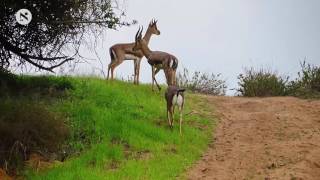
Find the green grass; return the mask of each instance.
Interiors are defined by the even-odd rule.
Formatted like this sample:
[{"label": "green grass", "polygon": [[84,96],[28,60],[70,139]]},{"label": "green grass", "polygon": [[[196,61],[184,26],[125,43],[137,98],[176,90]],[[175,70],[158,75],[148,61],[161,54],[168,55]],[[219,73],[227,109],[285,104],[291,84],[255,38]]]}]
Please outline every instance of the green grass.
[{"label": "green grass", "polygon": [[152,92],[149,85],[136,86],[131,84],[117,81],[112,82],[94,78],[68,78],[74,88],[68,90],[67,97],[57,98],[49,108],[54,112],[65,115],[71,130],[71,136],[67,143],[72,152],[70,157],[62,163],[56,163],[53,168],[38,172],[26,170],[25,175],[27,179],[44,179],[48,180],[67,179],[149,179],[173,179],[182,175],[184,171],[194,163],[206,149],[211,139],[214,126],[214,120],[210,114],[212,110],[206,104],[206,100],[196,95],[187,94],[185,113],[195,110],[203,114],[190,114],[185,116],[183,124],[183,135],[179,135],[178,116],[176,118],[174,128],[170,129],[167,125],[164,92],[158,93]]}]

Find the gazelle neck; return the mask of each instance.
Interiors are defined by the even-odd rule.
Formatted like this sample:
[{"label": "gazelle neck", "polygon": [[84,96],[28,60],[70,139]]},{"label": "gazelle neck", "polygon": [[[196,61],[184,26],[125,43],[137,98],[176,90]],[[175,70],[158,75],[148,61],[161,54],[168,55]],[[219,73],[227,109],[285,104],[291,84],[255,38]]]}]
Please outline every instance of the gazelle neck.
[{"label": "gazelle neck", "polygon": [[146,58],[148,59],[148,58],[152,53],[152,52],[147,45],[148,44],[144,44],[141,46],[141,50]]},{"label": "gazelle neck", "polygon": [[150,29],[151,28],[148,28],[143,38],[146,42],[148,45],[150,40],[151,39],[152,33]]}]

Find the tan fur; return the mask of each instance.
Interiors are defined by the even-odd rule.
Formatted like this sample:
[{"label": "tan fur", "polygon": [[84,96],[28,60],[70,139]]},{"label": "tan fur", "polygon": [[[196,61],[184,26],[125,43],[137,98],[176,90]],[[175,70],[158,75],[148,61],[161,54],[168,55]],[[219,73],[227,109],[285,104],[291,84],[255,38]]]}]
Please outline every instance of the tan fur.
[{"label": "tan fur", "polygon": [[161,89],[157,82],[155,78],[155,75],[162,69],[163,69],[166,77],[167,84],[170,85],[175,85],[176,83],[176,71],[178,64],[178,60],[175,56],[165,52],[157,51],[151,51],[148,46],[148,44],[142,37],[142,30],[139,29],[136,35],[135,41],[135,45],[133,48],[134,51],[141,51],[146,58],[148,59],[148,63],[151,65],[152,69],[152,91],[154,86],[154,81],[160,90]]},{"label": "tan fur", "polygon": [[[136,43],[125,43],[121,44],[116,44],[110,47],[109,52],[110,53],[111,61],[109,65],[108,66],[108,70],[107,79],[109,79],[109,75],[111,70],[111,79],[115,78],[114,77],[114,72],[115,68],[121,64],[124,60],[133,60],[134,62],[134,82],[135,84],[139,84],[140,64],[142,59],[144,55],[143,55],[142,51],[134,51],[132,50],[135,44]],[[143,38],[147,44],[149,43],[150,39],[153,34],[160,35],[160,31],[157,28],[157,21],[153,20],[150,23],[148,28]]]}]

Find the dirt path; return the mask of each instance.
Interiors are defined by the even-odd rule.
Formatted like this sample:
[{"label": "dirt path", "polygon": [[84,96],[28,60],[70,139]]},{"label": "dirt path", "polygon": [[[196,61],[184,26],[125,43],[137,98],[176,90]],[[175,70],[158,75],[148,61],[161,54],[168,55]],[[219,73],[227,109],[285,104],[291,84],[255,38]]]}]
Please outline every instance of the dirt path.
[{"label": "dirt path", "polygon": [[209,97],[209,103],[215,105],[220,121],[217,126],[214,142],[203,157],[187,174],[188,179],[217,179],[221,180],[230,179],[320,179],[320,101],[309,101],[290,97],[270,98],[245,98],[223,97]]}]

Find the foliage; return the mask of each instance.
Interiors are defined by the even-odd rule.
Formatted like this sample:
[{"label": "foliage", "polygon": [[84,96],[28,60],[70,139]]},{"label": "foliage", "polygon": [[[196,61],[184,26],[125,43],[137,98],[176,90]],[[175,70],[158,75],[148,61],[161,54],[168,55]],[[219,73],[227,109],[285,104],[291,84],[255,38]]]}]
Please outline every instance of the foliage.
[{"label": "foliage", "polygon": [[68,129],[63,118],[50,111],[42,104],[20,99],[8,98],[0,98],[1,103],[0,108],[0,167],[4,167],[10,174],[18,172],[23,168],[24,162],[32,152],[51,153],[60,151],[60,146],[66,139],[68,135]]},{"label": "foliage", "polygon": [[[118,25],[125,24],[121,22],[120,18],[123,14],[117,14],[114,5],[118,2],[111,0],[22,0],[1,0],[0,7],[0,68],[7,68],[13,64],[20,66],[26,64],[30,64],[40,69],[50,71],[66,62],[71,60],[78,55],[79,46],[84,39],[84,33],[89,31],[97,33],[106,28],[116,29]],[[30,10],[32,14],[32,21],[26,26],[18,24],[15,19],[15,13],[21,8],[26,8]],[[70,52],[75,54],[69,58]]]},{"label": "foliage", "polygon": [[0,134],[0,166],[7,170],[10,174],[17,173],[25,166],[23,161],[27,160],[30,154],[35,152],[40,153],[59,153],[63,150],[59,147],[65,143],[69,130],[65,123],[66,120],[61,115],[49,110],[49,104],[57,100],[58,97],[62,97],[66,95],[66,90],[70,90],[73,88],[70,81],[65,77],[43,76],[34,77],[30,76],[17,76],[5,70],[1,70],[0,73]]},{"label": "foliage", "polygon": [[18,76],[4,70],[5,71],[0,71],[0,96],[21,95],[28,96],[30,97],[37,94],[48,96],[53,95],[51,96],[56,96],[63,95],[64,91],[69,89],[73,89],[71,82],[65,77],[43,76],[39,76],[35,77],[31,76]]},{"label": "foliage", "polygon": [[298,73],[298,78],[297,78],[289,83],[287,88],[288,94],[295,96],[309,98],[320,97],[320,67],[315,65],[307,64],[305,61],[301,63],[301,72]]},{"label": "foliage", "polygon": [[217,75],[214,74],[202,73],[199,71],[197,71],[190,75],[189,71],[185,68],[184,67],[183,73],[179,72],[177,76],[177,82],[178,86],[186,88],[191,91],[194,92],[207,94],[216,95],[225,95],[227,87],[226,84],[225,80],[221,80],[221,74],[217,74]]},{"label": "foliage", "polygon": [[286,84],[288,80],[289,77],[284,78],[280,76],[275,72],[262,68],[257,70],[253,68],[249,68],[251,69],[245,69],[245,70],[244,74],[240,74],[238,77],[239,81],[238,84],[240,88],[236,90],[243,96],[252,97],[259,96],[257,97],[278,96],[282,96],[286,95]]}]

